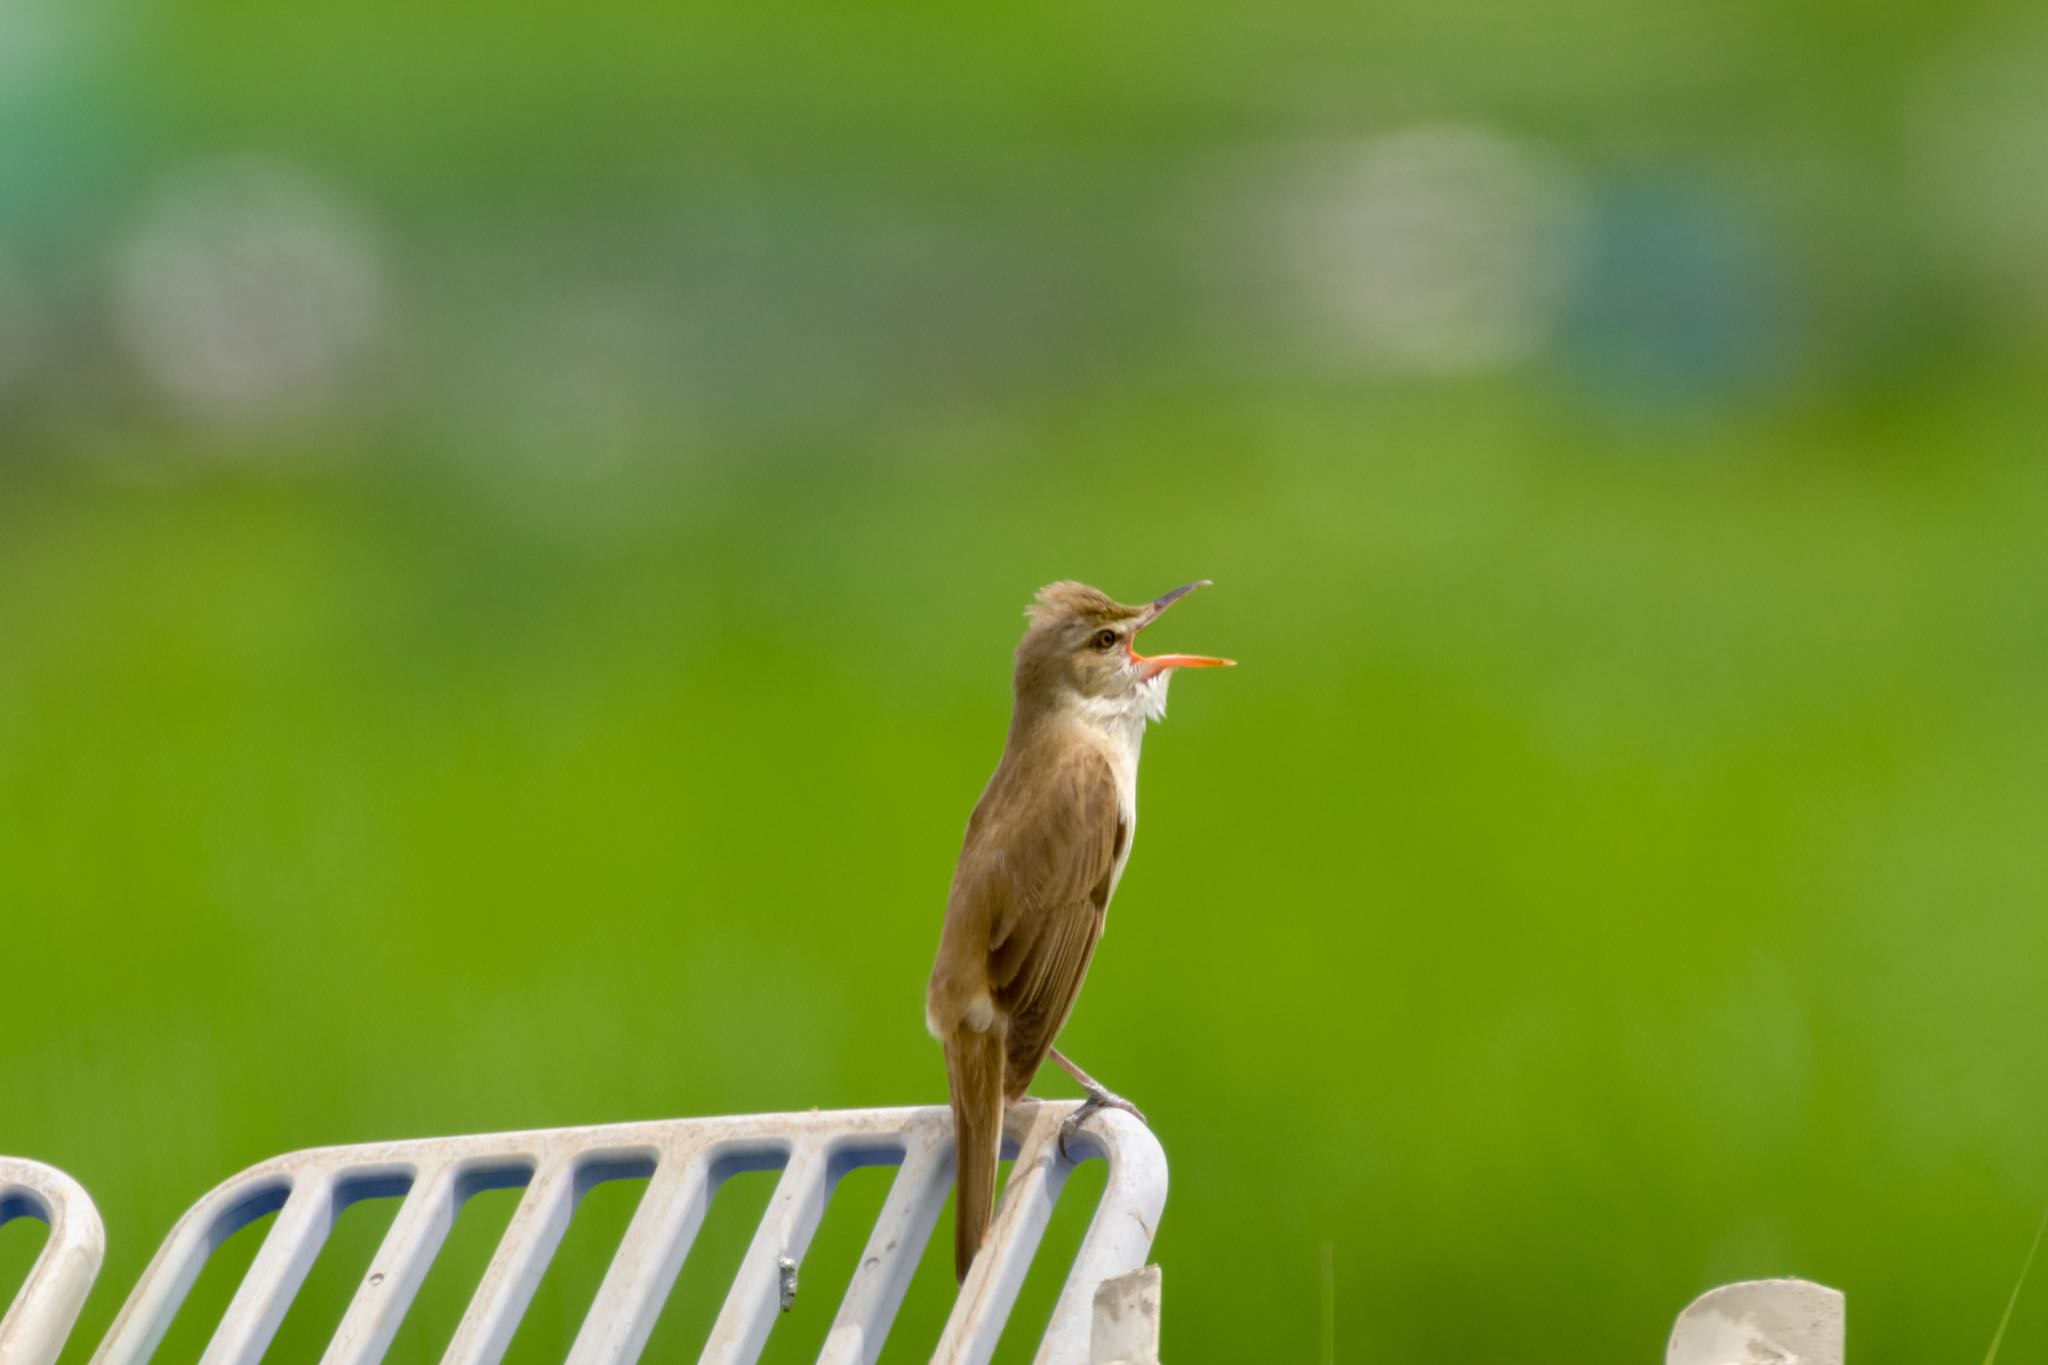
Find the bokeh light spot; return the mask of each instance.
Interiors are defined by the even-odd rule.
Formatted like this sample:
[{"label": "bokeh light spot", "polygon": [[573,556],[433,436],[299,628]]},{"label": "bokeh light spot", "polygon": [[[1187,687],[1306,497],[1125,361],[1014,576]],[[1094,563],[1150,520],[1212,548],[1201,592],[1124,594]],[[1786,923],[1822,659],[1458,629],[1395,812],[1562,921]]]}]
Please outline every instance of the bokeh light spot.
[{"label": "bokeh light spot", "polygon": [[1287,298],[1332,354],[1404,372],[1450,374],[1492,370],[1533,354],[1551,334],[1575,269],[1582,212],[1573,177],[1544,155],[1484,125],[1442,124],[1403,129],[1355,144],[1303,154],[1277,199],[1273,243]]},{"label": "bokeh light spot", "polygon": [[319,407],[344,389],[375,339],[383,290],[379,262],[360,215],[337,191],[293,165],[253,159],[233,159],[180,167],[149,205],[116,261],[114,312],[122,340],[151,383],[201,420],[226,423],[288,415]]}]

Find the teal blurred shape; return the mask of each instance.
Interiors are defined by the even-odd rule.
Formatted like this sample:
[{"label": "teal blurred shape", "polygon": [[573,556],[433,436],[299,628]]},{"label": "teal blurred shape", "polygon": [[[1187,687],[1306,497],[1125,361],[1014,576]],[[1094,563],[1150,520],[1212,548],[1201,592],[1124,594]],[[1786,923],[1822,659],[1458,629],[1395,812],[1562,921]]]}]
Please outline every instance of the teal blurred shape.
[{"label": "teal blurred shape", "polygon": [[1701,181],[1655,180],[1597,185],[1592,194],[1586,258],[1566,314],[1564,353],[1571,373],[1600,400],[1620,406],[1711,405],[1749,400],[1788,388],[1797,379],[1800,301],[1793,276],[1784,266],[1785,248],[1771,238],[1763,219],[1734,195]]}]

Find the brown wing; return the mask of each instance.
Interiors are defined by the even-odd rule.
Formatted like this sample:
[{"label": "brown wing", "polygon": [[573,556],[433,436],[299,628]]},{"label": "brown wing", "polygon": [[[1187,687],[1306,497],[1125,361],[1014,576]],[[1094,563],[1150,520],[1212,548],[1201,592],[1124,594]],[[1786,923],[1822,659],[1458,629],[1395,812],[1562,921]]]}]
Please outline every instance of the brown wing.
[{"label": "brown wing", "polygon": [[1032,1080],[1073,1006],[1102,928],[1117,853],[1124,840],[1114,779],[1106,760],[1098,751],[1082,750],[1069,756],[1002,835],[1005,882],[990,929],[989,982],[992,999],[1007,1022],[1005,1087],[1012,1099],[1022,1094]]}]

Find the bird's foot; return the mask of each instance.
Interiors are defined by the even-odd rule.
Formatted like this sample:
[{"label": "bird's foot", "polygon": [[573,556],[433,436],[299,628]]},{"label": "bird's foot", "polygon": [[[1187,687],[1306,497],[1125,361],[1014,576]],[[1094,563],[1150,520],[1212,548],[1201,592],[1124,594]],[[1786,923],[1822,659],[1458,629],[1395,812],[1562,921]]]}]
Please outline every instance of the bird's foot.
[{"label": "bird's foot", "polygon": [[1059,1152],[1063,1159],[1071,1161],[1067,1146],[1069,1138],[1095,1113],[1104,1109],[1118,1109],[1131,1115],[1142,1124],[1147,1123],[1145,1116],[1133,1103],[1098,1085],[1087,1087],[1088,1099],[1061,1124],[1058,1141]]}]

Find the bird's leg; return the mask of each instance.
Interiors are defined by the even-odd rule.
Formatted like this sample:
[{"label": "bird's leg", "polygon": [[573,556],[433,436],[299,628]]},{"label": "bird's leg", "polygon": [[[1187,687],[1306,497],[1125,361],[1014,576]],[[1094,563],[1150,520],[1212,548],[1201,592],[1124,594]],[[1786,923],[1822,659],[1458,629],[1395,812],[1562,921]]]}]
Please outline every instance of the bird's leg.
[{"label": "bird's leg", "polygon": [[1089,1098],[1062,1124],[1059,1136],[1059,1150],[1063,1159],[1068,1159],[1067,1142],[1070,1135],[1095,1112],[1104,1108],[1114,1108],[1129,1113],[1141,1123],[1146,1123],[1144,1114],[1132,1103],[1103,1086],[1053,1047],[1048,1055],[1084,1089]]}]

